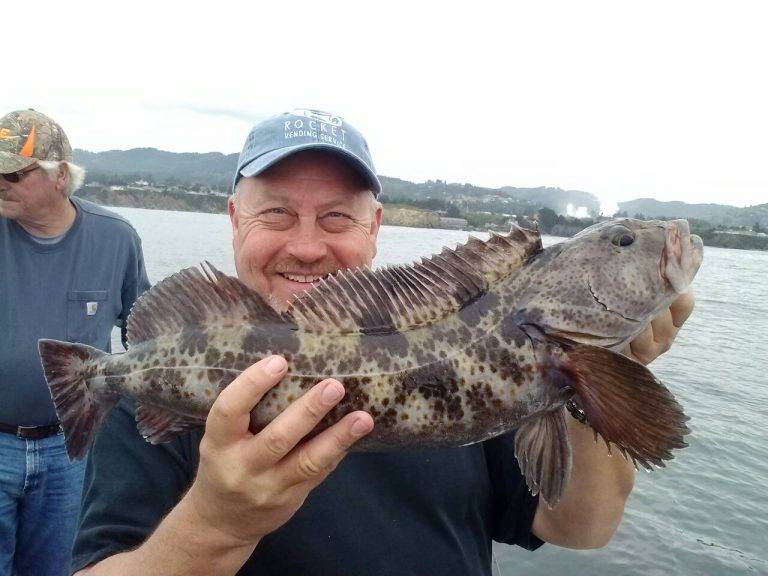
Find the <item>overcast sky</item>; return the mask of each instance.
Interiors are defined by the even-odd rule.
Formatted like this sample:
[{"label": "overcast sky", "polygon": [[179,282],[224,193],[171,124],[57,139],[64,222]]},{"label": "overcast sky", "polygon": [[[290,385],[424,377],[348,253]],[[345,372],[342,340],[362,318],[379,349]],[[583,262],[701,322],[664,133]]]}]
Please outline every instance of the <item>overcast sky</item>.
[{"label": "overcast sky", "polygon": [[34,10],[18,0],[3,8],[4,58],[0,112],[32,106],[61,122],[74,146],[95,151],[148,147],[174,151],[238,153],[253,121],[294,108],[323,108],[342,116],[366,135],[380,174],[416,181],[436,179],[487,186],[550,186],[590,191],[608,204],[637,197],[744,205],[768,203],[768,40],[765,2],[647,1],[536,1],[517,3],[462,2],[462,9],[417,2],[209,2],[205,11],[191,8],[191,2],[36,2]]}]

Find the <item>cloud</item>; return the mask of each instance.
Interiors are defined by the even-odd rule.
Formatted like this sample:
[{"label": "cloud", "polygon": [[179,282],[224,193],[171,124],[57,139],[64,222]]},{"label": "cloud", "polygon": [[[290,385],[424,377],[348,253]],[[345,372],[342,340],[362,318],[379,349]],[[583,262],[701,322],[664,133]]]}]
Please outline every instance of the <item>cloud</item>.
[{"label": "cloud", "polygon": [[149,105],[148,108],[155,108],[159,110],[167,110],[171,109],[180,110],[184,110],[201,115],[222,117],[241,121],[251,125],[268,117],[276,112],[255,112],[251,110],[232,108],[228,108],[221,106],[216,106],[201,104],[164,104],[162,105]]}]

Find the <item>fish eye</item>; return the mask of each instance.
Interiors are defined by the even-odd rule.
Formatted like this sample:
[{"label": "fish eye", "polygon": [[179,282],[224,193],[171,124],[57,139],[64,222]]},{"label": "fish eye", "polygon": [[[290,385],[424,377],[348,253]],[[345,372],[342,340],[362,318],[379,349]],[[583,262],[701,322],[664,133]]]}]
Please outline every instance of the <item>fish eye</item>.
[{"label": "fish eye", "polygon": [[614,233],[612,237],[612,243],[617,246],[624,247],[629,246],[633,243],[635,238],[634,235],[628,228],[621,226]]}]

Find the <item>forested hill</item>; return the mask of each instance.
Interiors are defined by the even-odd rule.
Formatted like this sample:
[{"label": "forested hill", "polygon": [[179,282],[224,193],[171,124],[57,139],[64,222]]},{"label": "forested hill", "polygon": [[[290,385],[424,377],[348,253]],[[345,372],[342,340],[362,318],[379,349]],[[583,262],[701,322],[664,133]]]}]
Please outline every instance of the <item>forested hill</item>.
[{"label": "forested hill", "polygon": [[[100,195],[111,195],[110,201],[119,201],[120,189],[142,182],[154,188],[153,205],[183,205],[184,198],[164,199],[165,195],[187,192],[224,195],[228,194],[238,155],[217,153],[176,153],[147,148],[115,150],[96,153],[75,149],[74,160],[88,170],[87,183],[102,185]],[[521,188],[506,186],[499,188],[480,187],[467,183],[450,183],[440,180],[416,183],[394,177],[380,176],[383,187],[382,201],[393,203],[408,203],[456,216],[472,213],[481,220],[470,224],[481,228],[495,219],[500,226],[505,216],[514,214],[530,217],[542,209],[549,209],[562,216],[569,214],[569,207],[583,215],[585,211],[593,218],[599,213],[600,205],[598,198],[589,192],[549,187]],[[757,231],[768,230],[768,204],[742,208],[718,204],[689,204],[682,202],[666,202],[645,198],[619,203],[620,215],[643,218],[685,218],[715,229],[742,228]],[[190,209],[198,209],[197,204],[206,202],[198,198]],[[142,202],[138,195],[132,202]],[[211,200],[218,207],[222,202]]]},{"label": "forested hill", "polygon": [[[87,181],[110,185],[116,184],[120,185],[143,180],[157,185],[185,187],[194,190],[215,190],[224,192],[229,190],[239,154],[203,153],[178,153],[162,151],[152,148],[138,148],[129,150],[115,150],[95,153],[79,149],[74,150],[74,161],[88,170]],[[503,200],[513,200],[512,205],[507,205],[508,209],[522,211],[522,207],[529,206],[534,210],[541,207],[548,207],[561,214],[565,214],[569,203],[575,209],[581,207],[596,215],[599,211],[600,205],[598,198],[587,192],[547,187],[526,188],[504,187],[497,189],[481,187],[466,183],[449,183],[439,180],[416,183],[397,178],[380,176],[385,195],[392,200],[423,200],[428,198],[453,201],[486,199],[489,204]]]},{"label": "forested hill", "polygon": [[[700,220],[706,221],[716,226],[729,227],[752,227],[757,223],[761,229],[768,229],[768,203],[742,208],[718,204],[689,204],[677,201],[663,202],[648,198],[642,198],[619,204],[620,211],[629,216],[639,215],[646,218],[673,217]],[[768,201],[768,189],[765,196]]]},{"label": "forested hill", "polygon": [[178,153],[162,151],[152,148],[137,148],[129,150],[114,150],[96,153],[78,149],[74,149],[74,162],[86,168],[88,181],[97,181],[104,184],[124,184],[130,181],[143,180],[159,185],[197,187],[226,190],[230,187],[238,156],[234,154],[225,155],[217,152],[203,153]]}]

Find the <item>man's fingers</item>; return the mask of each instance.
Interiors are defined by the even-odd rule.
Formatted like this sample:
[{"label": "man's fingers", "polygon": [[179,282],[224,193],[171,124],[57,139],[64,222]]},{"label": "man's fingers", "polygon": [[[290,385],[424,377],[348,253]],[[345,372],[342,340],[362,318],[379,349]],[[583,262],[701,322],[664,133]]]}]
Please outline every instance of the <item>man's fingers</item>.
[{"label": "man's fingers", "polygon": [[658,355],[657,351],[658,345],[654,338],[655,334],[652,322],[639,334],[632,340],[627,348],[631,353],[631,357],[637,361],[645,365],[652,361]]},{"label": "man's fingers", "polygon": [[292,485],[308,482],[315,484],[323,480],[328,473],[333,469],[355,443],[370,432],[373,428],[373,420],[369,413],[359,411],[348,414],[337,423],[312,439],[296,448],[282,464],[280,474],[287,485]]},{"label": "man's fingers", "polygon": [[671,312],[667,309],[658,314],[651,322],[651,326],[653,334],[654,341],[660,344],[673,340],[679,329],[674,324]]},{"label": "man's fingers", "polygon": [[213,442],[224,443],[240,438],[248,429],[250,418],[250,412],[268,390],[278,383],[285,373],[287,368],[286,360],[280,356],[271,356],[261,360],[244,371],[220,393],[213,405],[206,421],[206,436]]},{"label": "man's fingers", "polygon": [[259,466],[268,466],[275,463],[287,455],[306,435],[310,433],[327,414],[343,397],[345,392],[343,386],[337,380],[327,379],[317,384],[290,405],[264,428],[251,442],[252,461]]},{"label": "man's fingers", "polygon": [[681,295],[671,304],[669,309],[663,311],[652,320],[648,327],[635,337],[624,350],[625,354],[644,364],[648,364],[660,355],[669,350],[680,328],[692,312],[694,305],[694,299],[692,291]]},{"label": "man's fingers", "polygon": [[670,309],[673,324],[678,328],[680,328],[692,313],[695,305],[695,298],[692,290],[690,290],[680,296],[671,304]]}]

